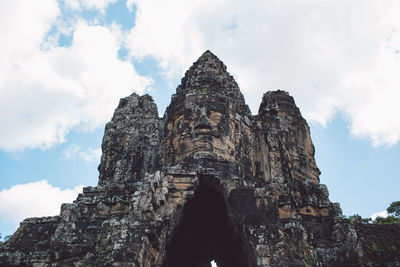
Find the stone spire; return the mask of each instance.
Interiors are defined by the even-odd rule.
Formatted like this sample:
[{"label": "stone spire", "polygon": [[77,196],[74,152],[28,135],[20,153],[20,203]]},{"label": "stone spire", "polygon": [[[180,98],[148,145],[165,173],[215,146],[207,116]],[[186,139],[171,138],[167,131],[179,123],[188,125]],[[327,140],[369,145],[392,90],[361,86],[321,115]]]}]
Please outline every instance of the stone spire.
[{"label": "stone spire", "polygon": [[98,169],[100,173],[99,180],[99,185],[103,186],[112,183],[132,183],[133,181],[142,179],[146,173],[152,173],[161,168],[161,164],[162,160],[159,153],[160,149],[159,142],[159,120],[157,107],[151,96],[147,95],[140,96],[134,93],[129,96],[121,99],[112,119],[106,126],[102,144],[102,155],[100,165]]},{"label": "stone spire", "polygon": [[226,93],[230,91],[237,93],[239,92],[239,88],[237,84],[234,80],[232,76],[227,72],[227,69],[223,62],[209,50],[208,50],[202,54],[197,61],[193,63],[193,64],[185,74],[184,78],[182,79],[181,84],[177,89],[177,93],[195,93]]},{"label": "stone spire", "polygon": [[181,81],[181,85],[177,86],[176,93],[172,97],[171,103],[167,110],[167,116],[170,111],[175,112],[175,109],[169,108],[179,106],[179,104],[185,102],[187,97],[192,98],[202,98],[208,101],[212,99],[221,102],[228,103],[231,107],[233,109],[248,116],[252,116],[250,110],[246,103],[237,83],[227,70],[227,68],[223,62],[215,55],[211,51],[207,50],[198,59],[186,72]]},{"label": "stone spire", "polygon": [[[277,157],[280,160],[270,160],[265,165],[272,169],[265,173],[273,174],[267,178],[297,180],[306,180],[318,184],[320,172],[316,164],[314,156],[314,147],[311,140],[310,131],[308,124],[302,116],[299,109],[296,105],[294,99],[285,91],[278,90],[268,92],[264,94],[259,109],[258,117],[264,133],[267,137],[266,140],[275,140],[266,145],[269,149],[268,153],[271,158]],[[282,168],[281,163],[290,165],[290,168]],[[284,154],[281,153],[282,149],[288,152]],[[280,166],[273,167],[278,161]]]}]

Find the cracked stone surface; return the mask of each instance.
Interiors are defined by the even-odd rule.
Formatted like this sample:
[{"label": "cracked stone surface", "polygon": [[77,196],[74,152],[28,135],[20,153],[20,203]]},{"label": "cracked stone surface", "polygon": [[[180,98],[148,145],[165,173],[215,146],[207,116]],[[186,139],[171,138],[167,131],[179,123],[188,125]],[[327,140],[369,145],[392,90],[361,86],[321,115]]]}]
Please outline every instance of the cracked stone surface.
[{"label": "cracked stone surface", "polygon": [[212,259],[221,267],[274,266],[400,266],[400,225],[381,226],[352,223],[343,217],[339,204],[330,202],[327,187],[319,182],[320,173],[314,158],[314,147],[311,140],[309,127],[289,93],[282,91],[265,92],[257,115],[252,115],[237,84],[222,62],[207,50],[186,73],[171,100],[164,116],[159,119],[156,105],[150,95],[139,96],[135,93],[121,100],[111,121],[106,126],[103,141],[98,186],[86,187],[73,203],[61,205],[60,216],[25,219],[17,231],[0,249],[0,266],[120,266],[207,267]]}]

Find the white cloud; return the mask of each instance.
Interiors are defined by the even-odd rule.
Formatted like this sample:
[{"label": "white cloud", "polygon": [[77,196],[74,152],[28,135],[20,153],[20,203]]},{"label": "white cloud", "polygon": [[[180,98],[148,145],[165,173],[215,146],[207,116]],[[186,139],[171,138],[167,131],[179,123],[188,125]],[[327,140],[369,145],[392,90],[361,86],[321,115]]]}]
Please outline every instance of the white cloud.
[{"label": "white cloud", "polygon": [[[9,67],[17,67],[19,62],[9,61],[13,56],[24,57],[28,54],[37,50],[41,43],[45,34],[49,31],[52,24],[56,21],[57,17],[60,13],[56,0],[40,0],[36,1],[24,0],[15,0],[13,1],[0,1],[0,34],[2,37],[0,43],[0,47],[1,51],[0,56],[0,62],[5,65],[4,60],[8,60]],[[0,82],[4,82],[2,78]]]},{"label": "white cloud", "polygon": [[380,211],[382,212],[378,212],[371,215],[371,219],[374,220],[378,217],[381,217],[386,218],[388,215],[387,211]]},{"label": "white cloud", "polygon": [[224,7],[229,9],[229,0],[200,0],[188,1],[172,0],[167,2],[154,0],[147,1],[137,0],[127,0],[128,7],[136,6],[136,13],[135,26],[127,38],[127,43],[131,50],[131,55],[136,59],[140,60],[148,56],[152,56],[160,62],[160,66],[166,70],[168,75],[181,75],[188,68],[192,62],[204,52],[207,47],[207,38],[211,39],[218,36],[210,36],[216,33],[220,33],[226,38],[226,28],[233,23],[235,18],[234,13],[229,15],[223,11]]},{"label": "white cloud", "polygon": [[76,198],[78,194],[82,192],[83,185],[76,186],[75,188],[63,190],[48,184],[47,180],[43,180],[25,184],[14,185],[9,189],[0,190],[0,217],[4,221],[17,223],[28,217],[36,217],[58,215],[60,211],[60,207],[62,203],[70,203]]},{"label": "white cloud", "polygon": [[[156,58],[166,74],[175,78],[181,75],[202,52],[209,48],[224,61],[239,83],[252,110],[256,114],[262,94],[268,90],[282,89],[290,91],[307,119],[324,125],[340,111],[348,119],[353,136],[369,139],[375,146],[396,144],[400,138],[400,107],[396,102],[400,97],[400,76],[397,72],[400,68],[400,1],[320,1],[310,0],[293,3],[279,1],[199,0],[191,1],[127,0],[128,7],[136,6],[136,17],[135,26],[127,35],[115,25],[103,26],[93,26],[78,18],[79,13],[72,15],[67,23],[63,20],[56,0],[42,0],[38,1],[18,0],[0,2],[0,51],[0,111],[2,115],[2,130],[0,134],[0,149],[11,151],[27,148],[47,148],[65,141],[66,134],[74,127],[90,129],[103,125],[110,117],[120,98],[129,94],[134,90],[141,93],[150,87],[152,80],[137,74],[132,64],[118,59],[117,54],[121,44],[127,45],[134,60],[141,60],[148,56]],[[74,10],[92,9],[102,12],[116,0],[65,0],[63,4]],[[73,34],[72,46],[68,47],[57,47],[58,33]]]},{"label": "white cloud", "polygon": [[236,78],[253,112],[257,112],[262,93],[268,90],[284,89],[289,91],[295,98],[297,103],[308,120],[326,124],[337,112],[341,112],[348,118],[352,135],[371,140],[374,145],[392,145],[400,140],[400,106],[397,102],[400,97],[400,78],[398,74],[400,67],[400,2],[394,0],[390,1],[317,1],[313,0],[292,2],[278,1],[201,0],[195,1],[171,0],[167,2],[158,0],[128,0],[128,6],[136,5],[137,13],[136,24],[127,38],[132,58],[142,59],[148,56],[154,57],[169,75],[182,75],[184,71],[204,50],[210,49],[222,59]]},{"label": "white cloud", "polygon": [[66,6],[72,9],[78,10],[85,9],[97,9],[102,12],[104,12],[106,8],[109,4],[112,4],[117,2],[117,0],[65,0],[64,2]]},{"label": "white cloud", "polygon": [[74,144],[71,144],[64,152],[64,156],[68,159],[74,159],[79,158],[86,161],[87,162],[98,162],[100,161],[101,153],[101,147],[93,149],[92,148],[85,150],[81,150],[83,149],[79,146]]},{"label": "white cloud", "polygon": [[109,29],[102,26],[90,26],[84,21],[79,21],[72,25],[74,31],[71,47],[58,47],[54,41],[47,42],[45,37],[55,23],[60,13],[56,0],[43,0],[39,1],[1,1],[0,6],[0,25],[7,25],[0,28],[1,39],[0,44],[0,114],[2,114],[2,131],[0,131],[0,148],[9,151],[21,150],[27,148],[47,148],[65,141],[65,136],[74,126],[89,130],[104,125],[110,118],[120,98],[130,94],[134,90],[141,93],[151,85],[151,79],[138,75],[132,64],[118,59],[118,52],[120,45],[118,30],[115,25]]}]

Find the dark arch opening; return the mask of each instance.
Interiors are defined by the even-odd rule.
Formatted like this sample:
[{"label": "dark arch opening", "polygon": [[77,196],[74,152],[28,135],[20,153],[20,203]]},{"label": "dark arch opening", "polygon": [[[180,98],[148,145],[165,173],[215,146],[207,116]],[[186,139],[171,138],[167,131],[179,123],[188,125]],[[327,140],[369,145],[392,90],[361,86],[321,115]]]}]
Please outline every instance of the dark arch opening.
[{"label": "dark arch opening", "polygon": [[203,177],[200,181],[200,186],[196,191],[193,198],[187,201],[184,207],[182,217],[178,226],[174,229],[170,239],[166,246],[166,258],[162,267],[211,267],[211,261],[213,260],[217,263],[218,267],[246,267],[255,266],[254,259],[250,246],[238,224],[231,217],[224,197],[222,192],[216,185],[212,183],[210,177]]}]

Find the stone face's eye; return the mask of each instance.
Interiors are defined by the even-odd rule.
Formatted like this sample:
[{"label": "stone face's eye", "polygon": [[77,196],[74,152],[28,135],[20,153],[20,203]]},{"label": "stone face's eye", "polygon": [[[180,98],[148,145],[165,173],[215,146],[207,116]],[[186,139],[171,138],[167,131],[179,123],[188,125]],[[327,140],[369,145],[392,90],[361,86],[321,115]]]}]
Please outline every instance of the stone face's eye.
[{"label": "stone face's eye", "polygon": [[214,111],[211,111],[209,117],[208,117],[210,121],[214,123],[214,124],[218,124],[221,120],[222,118],[222,114],[218,112]]},{"label": "stone face's eye", "polygon": [[209,110],[207,110],[206,114],[207,118],[210,118],[211,114],[211,111]]},{"label": "stone face's eye", "polygon": [[222,119],[222,115],[218,113],[217,112],[214,116],[214,118],[218,120]]},{"label": "stone face's eye", "polygon": [[183,123],[183,116],[179,117],[176,121],[175,119],[175,127],[176,129],[180,129]]},{"label": "stone face's eye", "polygon": [[178,124],[179,128],[181,128],[185,126],[186,126],[184,121],[185,120],[181,119]]}]

